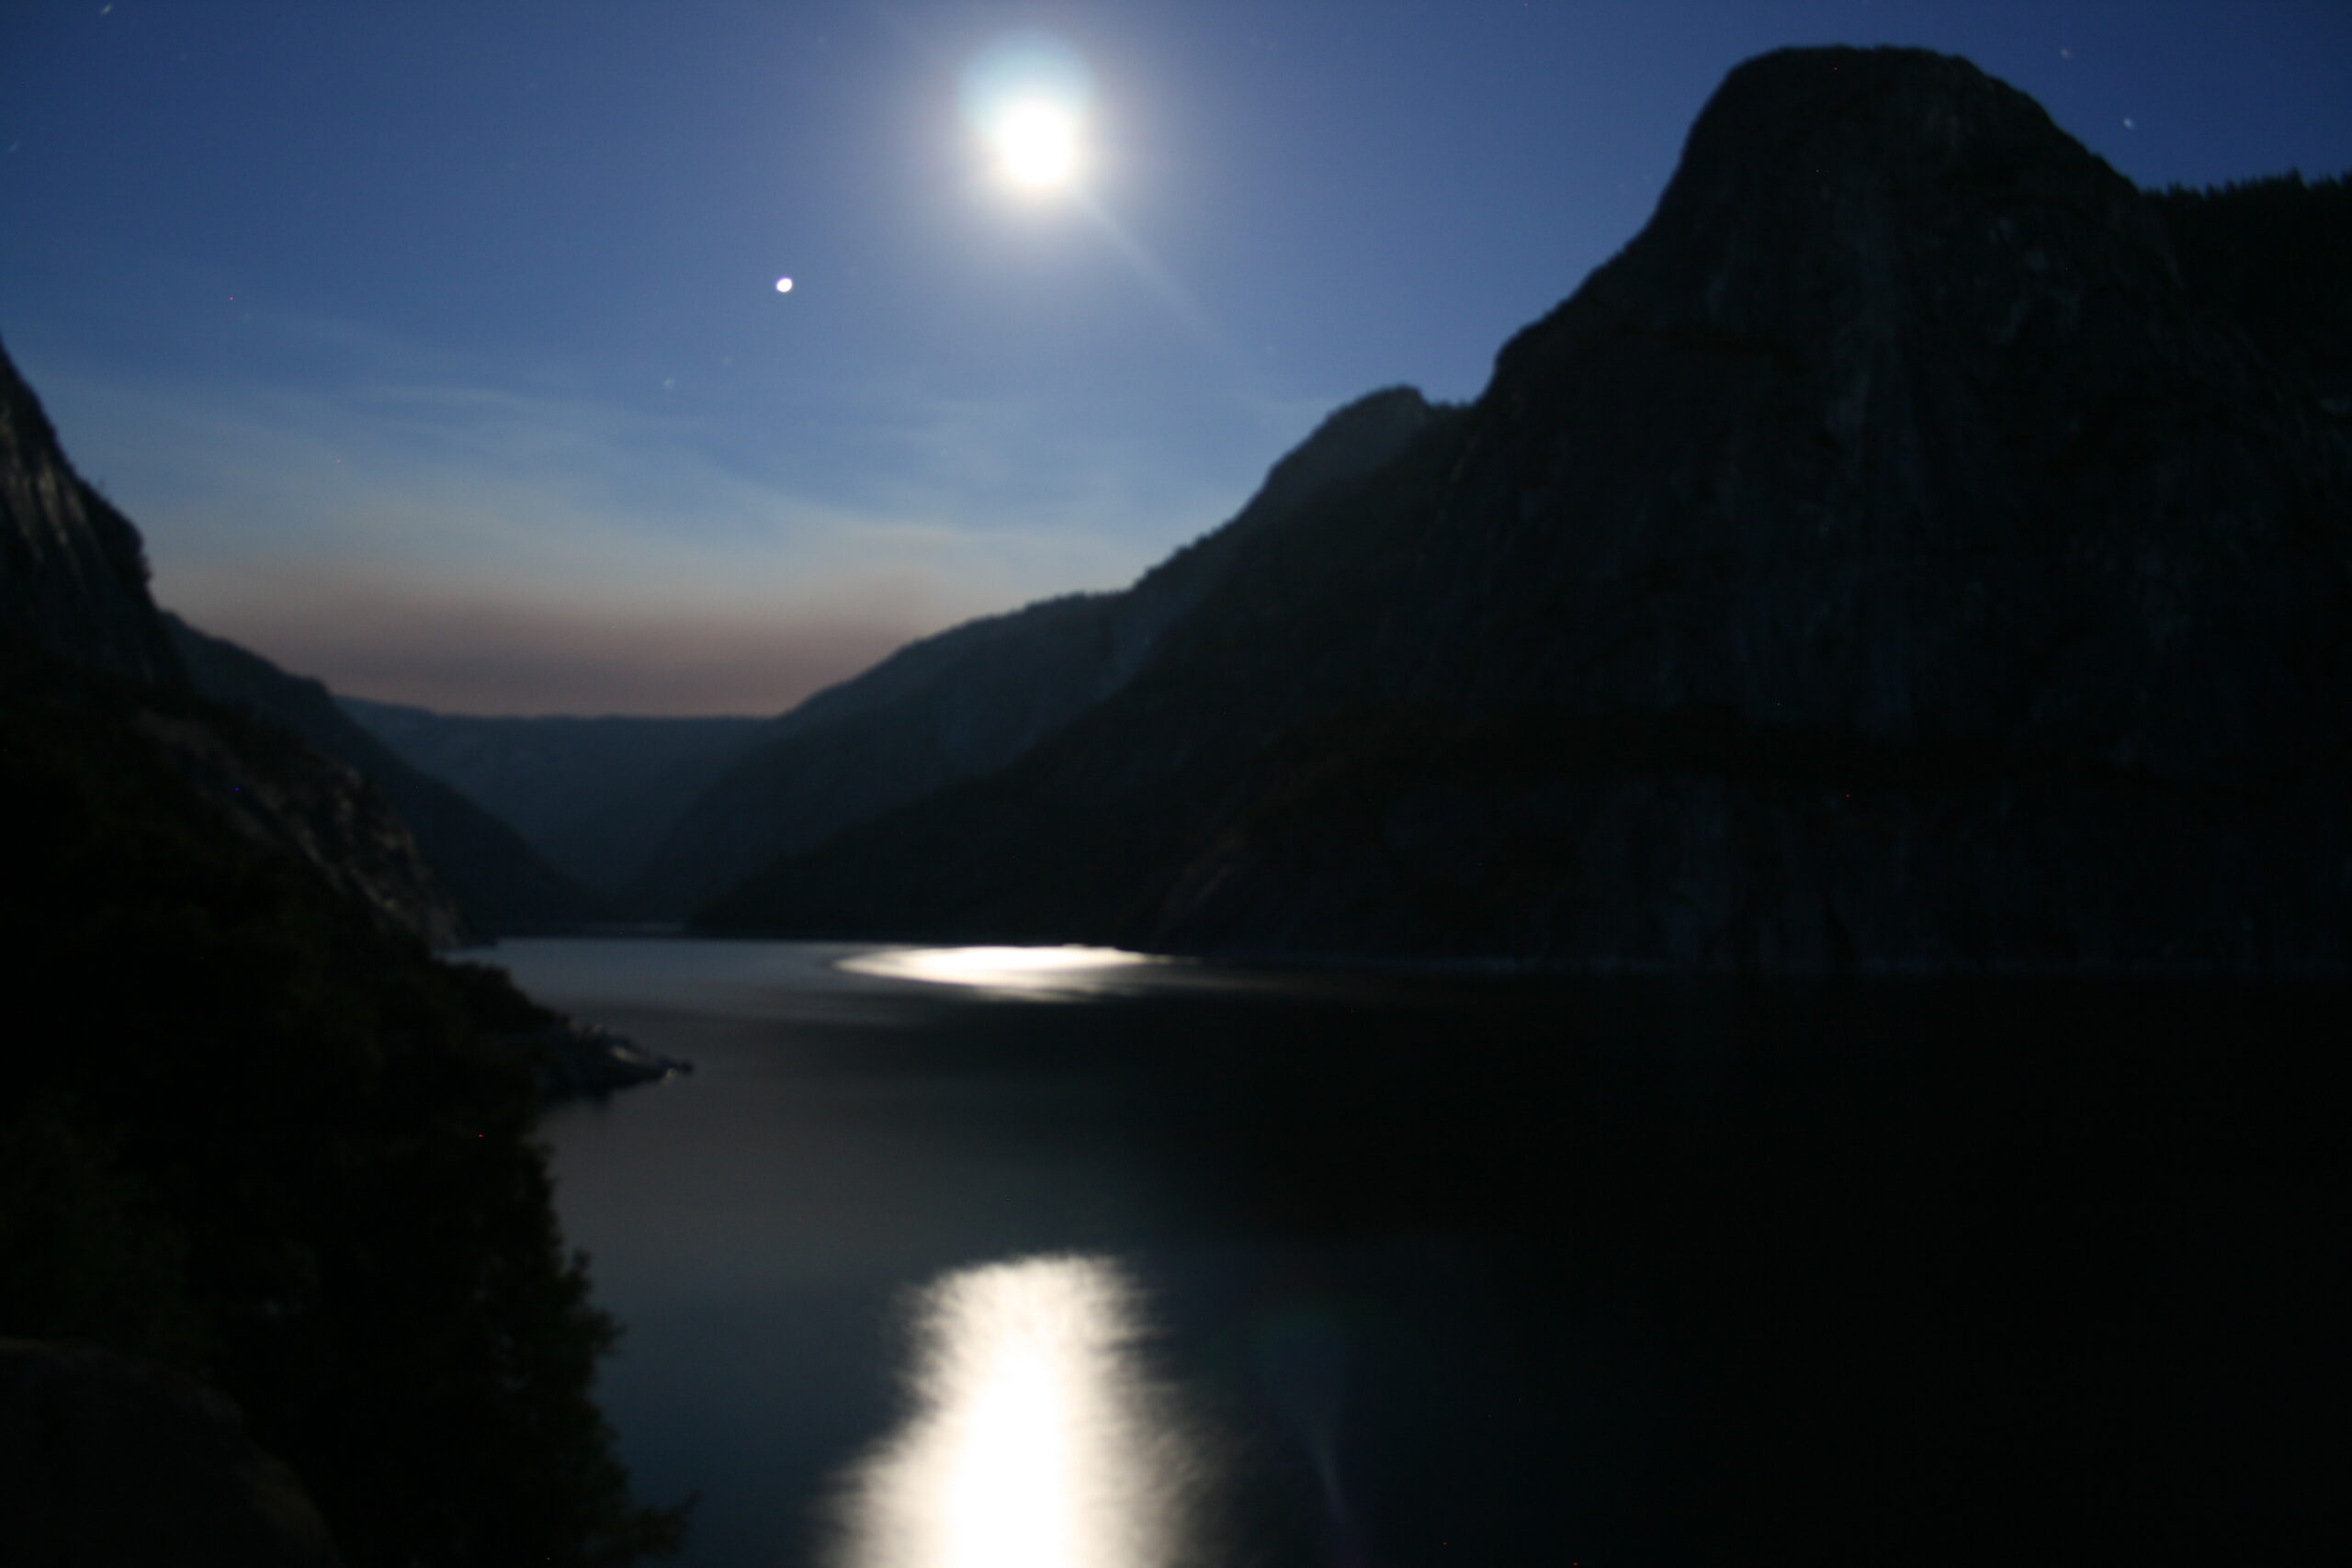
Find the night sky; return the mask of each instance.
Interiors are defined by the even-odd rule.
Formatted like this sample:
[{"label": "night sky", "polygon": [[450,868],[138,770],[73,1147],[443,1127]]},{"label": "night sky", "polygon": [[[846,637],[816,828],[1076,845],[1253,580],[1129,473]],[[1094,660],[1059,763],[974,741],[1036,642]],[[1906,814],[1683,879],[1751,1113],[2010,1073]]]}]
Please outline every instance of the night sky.
[{"label": "night sky", "polygon": [[2154,185],[2352,168],[2352,6],[2337,3],[1577,4],[1512,0],[1058,4],[265,4],[7,0],[0,8],[0,336],[48,405],[73,458],[143,527],[165,605],[345,692],[469,712],[775,712],[918,634],[1050,593],[1114,587],[1233,512],[1272,462],[1340,401],[1400,381],[1448,400],[1476,396],[1504,338],[1564,298],[1646,219],[1698,107],[1737,61],[1780,44],[1902,42],[1961,52],[2027,93],[2129,178]]}]

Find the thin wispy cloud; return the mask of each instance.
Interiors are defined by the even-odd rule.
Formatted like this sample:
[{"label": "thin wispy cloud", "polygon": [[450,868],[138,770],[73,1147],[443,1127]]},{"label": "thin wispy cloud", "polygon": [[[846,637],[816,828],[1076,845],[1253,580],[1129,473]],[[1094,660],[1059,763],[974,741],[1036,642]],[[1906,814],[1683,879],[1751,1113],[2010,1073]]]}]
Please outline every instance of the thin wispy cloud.
[{"label": "thin wispy cloud", "polygon": [[1043,414],[1019,401],[887,394],[894,417],[868,422],[831,473],[787,434],[763,462],[710,451],[692,412],[638,408],[574,389],[476,379],[367,329],[292,317],[269,322],[293,353],[333,361],[334,374],[195,381],[153,369],[44,355],[40,380],[74,455],[146,532],[159,598],[199,625],[356,694],[471,711],[777,711],[928,631],[1058,592],[1115,588],[1236,508],[1251,481],[1181,476],[1139,440],[1042,434]]}]

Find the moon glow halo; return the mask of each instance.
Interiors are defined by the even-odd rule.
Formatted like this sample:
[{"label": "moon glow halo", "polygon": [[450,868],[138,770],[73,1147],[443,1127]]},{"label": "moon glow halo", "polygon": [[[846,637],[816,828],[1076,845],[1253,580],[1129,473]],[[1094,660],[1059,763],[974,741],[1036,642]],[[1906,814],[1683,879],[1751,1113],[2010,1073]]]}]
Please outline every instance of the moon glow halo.
[{"label": "moon glow halo", "polygon": [[1092,91],[1091,73],[1071,46],[1048,33],[1023,32],[1002,36],[974,58],[963,73],[961,94],[965,117],[989,157],[996,180],[1019,194],[1037,197],[1071,188],[1084,174],[1084,123]]}]

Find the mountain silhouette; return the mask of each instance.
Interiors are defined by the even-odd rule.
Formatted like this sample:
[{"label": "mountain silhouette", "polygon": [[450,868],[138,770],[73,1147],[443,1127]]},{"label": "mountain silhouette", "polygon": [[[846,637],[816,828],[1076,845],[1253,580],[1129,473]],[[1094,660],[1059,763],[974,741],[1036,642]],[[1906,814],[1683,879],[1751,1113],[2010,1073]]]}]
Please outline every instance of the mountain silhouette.
[{"label": "mountain silhouette", "polygon": [[679,818],[746,748],[766,734],[767,721],[751,717],[550,716],[517,717],[445,714],[406,705],[341,696],[337,704],[360,728],[414,768],[447,784],[517,830],[545,860],[608,900],[619,899]]},{"label": "mountain silhouette", "polygon": [[30,389],[0,355],[0,923],[17,1020],[0,1060],[0,1531],[17,1561],[628,1561],[676,1542],[681,1515],[634,1505],[590,1383],[615,1326],[589,1305],[583,1264],[561,1241],[536,1122],[547,1014],[493,970],[435,960],[464,926],[405,825],[359,773],[255,713],[288,693],[323,702],[320,690],[190,633],[190,663],[231,665],[257,704],[220,705],[200,694],[149,594],[137,530],[73,472]]},{"label": "mountain silhouette", "polygon": [[66,460],[44,411],[5,352],[0,350],[0,626],[47,651],[75,663],[143,680],[168,681],[181,674],[153,609],[143,547],[134,526],[102,495],[80,479]]},{"label": "mountain silhouette", "polygon": [[300,860],[387,925],[444,947],[466,934],[464,918],[399,817],[361,776],[275,727],[215,706],[199,697],[150,592],[142,543],[133,525],[73,470],[37,398],[5,354],[0,351],[0,646],[11,683],[39,704],[61,705],[129,732],[212,809],[220,823],[247,847]]},{"label": "mountain silhouette", "polygon": [[1166,634],[1203,602],[1253,538],[1282,526],[1317,499],[1348,489],[1382,467],[1439,416],[1416,391],[1390,388],[1340,409],[1272,469],[1236,517],[1170,558],[1121,593],[1070,595],[966,624],[909,646],[864,674],[819,694],[781,717],[685,813],[653,853],[631,891],[638,905],[679,915],[740,879],[747,868],[777,854],[812,848],[837,831],[954,783],[1001,768],[1129,684],[1154,658]]},{"label": "mountain silhouette", "polygon": [[2342,698],[2352,672],[2352,494],[2343,408],[2298,357],[2270,348],[2197,260],[2195,201],[2146,196],[2052,124],[2040,106],[1962,60],[1915,50],[1805,49],[1764,55],[1735,70],[1702,111],[1650,223],[1566,302],[1508,343],[1476,404],[1429,421],[1389,464],[1250,535],[1122,686],[1011,761],[786,854],[703,909],[704,929],[835,936],[1109,942],[1147,949],[1297,955],[1489,956],[1630,972],[2342,972],[2352,936],[2352,722]]}]

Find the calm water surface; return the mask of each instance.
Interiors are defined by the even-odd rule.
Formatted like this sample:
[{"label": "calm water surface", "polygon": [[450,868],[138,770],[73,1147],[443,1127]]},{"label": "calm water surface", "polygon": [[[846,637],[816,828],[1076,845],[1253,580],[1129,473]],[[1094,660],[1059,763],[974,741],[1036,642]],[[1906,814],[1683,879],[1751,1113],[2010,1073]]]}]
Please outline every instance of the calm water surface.
[{"label": "calm water surface", "polygon": [[2290,1526],[2302,1494],[2277,1431],[2303,1414],[2290,1364],[2332,1341],[2281,1261],[2325,1233],[2297,1200],[2293,1129],[2267,1118],[2215,1032],[2255,1024],[2246,1004],[2077,991],[1763,994],[1702,987],[1227,971],[1060,952],[931,952],[798,943],[553,940],[506,942],[492,954],[535,996],[696,1063],[693,1077],[549,1115],[562,1219],[628,1335],[602,1385],[640,1493],[658,1501],[700,1493],[687,1562],[716,1564],[1354,1564],[1758,1561],[1949,1549],[1956,1541],[2086,1549]]}]

